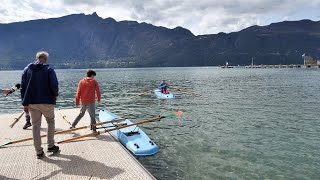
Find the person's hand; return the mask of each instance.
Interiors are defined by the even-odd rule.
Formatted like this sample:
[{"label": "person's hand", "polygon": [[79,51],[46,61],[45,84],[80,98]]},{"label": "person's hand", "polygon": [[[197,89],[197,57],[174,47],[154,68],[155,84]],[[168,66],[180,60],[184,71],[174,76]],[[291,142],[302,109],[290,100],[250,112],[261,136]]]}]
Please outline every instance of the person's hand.
[{"label": "person's hand", "polygon": [[2,93],[7,95],[12,93],[15,92],[10,89],[4,89],[3,88]]},{"label": "person's hand", "polygon": [[12,89],[4,90],[5,93],[6,91],[6,96],[8,96],[8,95],[13,93],[14,91],[15,93],[15,89],[11,88]]},{"label": "person's hand", "polygon": [[21,84],[18,83],[14,86],[18,89],[22,88],[21,87]]},{"label": "person's hand", "polygon": [[24,106],[24,111],[25,113],[29,113],[29,111],[28,106]]}]

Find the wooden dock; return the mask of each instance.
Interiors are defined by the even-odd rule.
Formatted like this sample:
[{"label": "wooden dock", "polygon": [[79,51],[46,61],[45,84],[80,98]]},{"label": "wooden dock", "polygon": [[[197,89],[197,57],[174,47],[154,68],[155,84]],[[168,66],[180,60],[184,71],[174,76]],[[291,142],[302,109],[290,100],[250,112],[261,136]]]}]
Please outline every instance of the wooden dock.
[{"label": "wooden dock", "polygon": [[[46,157],[41,160],[37,159],[33,145],[33,141],[30,141],[9,145],[4,148],[0,148],[0,179],[6,179],[10,180],[17,179],[89,179],[139,179],[144,180],[151,179],[155,179],[124,147],[109,134],[105,133],[96,137],[90,137],[75,142],[59,144],[61,151],[58,155],[52,156],[45,152]],[[33,137],[31,127],[26,130],[21,129],[25,123],[24,115],[20,120],[13,128],[9,127],[13,120],[21,114],[20,112],[9,114],[0,114],[0,144],[29,137]],[[79,112],[79,109],[64,109],[62,110],[56,110],[55,116],[56,130],[63,130],[68,129],[70,125],[60,115],[64,115],[69,122],[72,122]],[[90,133],[90,129],[85,129],[70,133],[55,135],[56,142],[69,138],[85,134]],[[82,120],[79,122],[78,127],[82,126],[89,125],[90,121],[88,113],[86,113]],[[42,124],[41,134],[46,134],[47,124],[43,117]],[[47,150],[46,137],[42,138],[43,149]]]}]

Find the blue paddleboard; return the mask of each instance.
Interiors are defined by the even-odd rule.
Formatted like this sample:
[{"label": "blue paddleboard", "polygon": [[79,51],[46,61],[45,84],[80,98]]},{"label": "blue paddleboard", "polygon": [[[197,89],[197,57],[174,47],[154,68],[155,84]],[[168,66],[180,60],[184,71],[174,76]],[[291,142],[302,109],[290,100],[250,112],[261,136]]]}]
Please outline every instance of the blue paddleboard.
[{"label": "blue paddleboard", "polygon": [[[158,146],[146,135],[144,131],[140,129],[141,128],[135,125],[117,130],[111,131],[109,132],[117,139],[130,151],[135,155],[138,156],[146,156],[156,154],[159,150]],[[120,118],[120,117],[112,113],[105,109],[104,110],[100,110],[99,114],[99,118],[101,122],[109,121],[112,120]],[[121,120],[117,122],[101,125],[107,128],[114,127],[112,126],[117,127],[123,125],[128,125],[133,123],[130,120],[126,119],[125,120]]]},{"label": "blue paddleboard", "polygon": [[162,90],[157,89],[155,90],[154,91],[155,95],[156,93],[157,98],[162,99],[174,99],[175,97],[170,91],[168,94],[164,94],[160,91]]}]

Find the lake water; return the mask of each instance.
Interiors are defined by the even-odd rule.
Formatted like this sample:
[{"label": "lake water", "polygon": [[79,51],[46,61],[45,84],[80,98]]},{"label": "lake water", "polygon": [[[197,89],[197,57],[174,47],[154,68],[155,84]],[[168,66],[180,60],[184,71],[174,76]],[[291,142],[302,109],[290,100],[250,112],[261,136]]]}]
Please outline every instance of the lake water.
[{"label": "lake water", "polygon": [[[98,108],[106,108],[121,116],[132,116],[134,121],[143,120],[160,115],[165,115],[179,110],[184,112],[183,118],[168,119],[140,126],[160,148],[160,152],[153,156],[137,158],[157,179],[320,179],[320,132],[319,128],[320,106],[320,70],[316,69],[231,69],[205,68],[153,68],[131,69],[98,69],[96,78],[100,84],[103,99]],[[74,97],[78,82],[85,76],[85,70],[56,70],[60,85],[60,94],[57,107],[71,108],[74,104]],[[140,93],[155,89],[162,79],[166,79],[169,84],[181,88],[171,91],[180,98],[172,100],[158,100],[152,92],[132,99],[132,97]],[[7,97],[0,96],[0,113],[17,112],[21,111],[19,96],[18,93]],[[20,80],[21,71],[0,71],[0,87],[10,87]]]}]

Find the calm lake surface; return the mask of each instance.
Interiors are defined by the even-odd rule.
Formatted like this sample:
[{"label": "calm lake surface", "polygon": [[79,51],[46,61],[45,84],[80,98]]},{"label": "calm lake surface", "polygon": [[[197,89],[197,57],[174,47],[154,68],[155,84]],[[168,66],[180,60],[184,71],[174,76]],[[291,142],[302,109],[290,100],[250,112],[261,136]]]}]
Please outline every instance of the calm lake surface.
[{"label": "calm lake surface", "polygon": [[[106,108],[117,115],[134,117],[132,121],[138,121],[161,115],[165,115],[179,110],[184,112],[183,118],[168,119],[140,126],[160,148],[160,152],[153,156],[137,158],[157,179],[320,179],[320,135],[319,122],[320,112],[320,69],[220,69],[211,67],[207,68],[153,68],[131,69],[98,69],[96,78],[99,82],[102,95],[102,102],[97,108]],[[79,80],[85,76],[85,70],[56,70],[60,85],[60,95],[56,107],[72,108],[74,104],[74,97]],[[156,88],[162,79],[166,79],[168,83],[181,89],[172,89],[173,93],[180,98],[172,100],[160,100],[150,93],[131,99],[133,96]],[[0,113],[17,112],[21,111],[19,92],[7,97],[0,95]],[[10,87],[20,81],[21,71],[0,71],[0,87]]]}]

